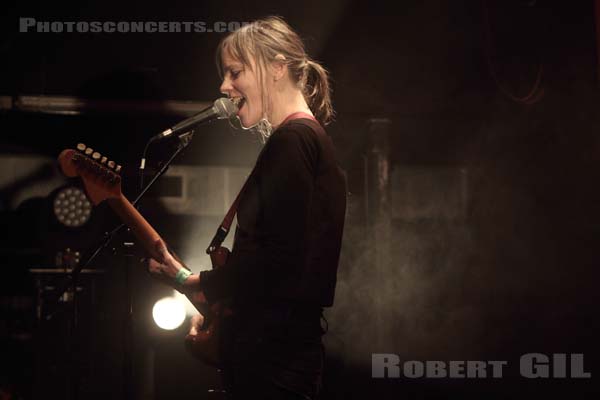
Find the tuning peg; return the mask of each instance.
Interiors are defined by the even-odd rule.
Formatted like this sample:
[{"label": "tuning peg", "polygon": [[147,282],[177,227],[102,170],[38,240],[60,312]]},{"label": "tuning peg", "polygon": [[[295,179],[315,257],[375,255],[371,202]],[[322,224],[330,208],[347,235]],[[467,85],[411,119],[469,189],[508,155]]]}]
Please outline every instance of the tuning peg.
[{"label": "tuning peg", "polygon": [[115,173],[118,173],[116,174],[120,173],[120,172],[122,168],[122,166],[120,165],[116,165],[115,169]]},{"label": "tuning peg", "polygon": [[85,149],[85,155],[88,156],[93,155],[91,154],[95,151],[93,149],[88,147],[88,148]]},{"label": "tuning peg", "polygon": [[98,152],[94,152],[92,155],[92,159],[94,159],[96,161],[100,160],[101,156],[102,155]]},{"label": "tuning peg", "polygon": [[103,156],[101,159],[100,164],[104,164],[102,165],[106,164],[107,160],[108,160],[107,157]]},{"label": "tuning peg", "polygon": [[107,164],[110,169],[114,169],[116,164],[115,163],[114,161],[110,160]]},{"label": "tuning peg", "polygon": [[86,145],[82,143],[78,143],[76,148],[77,148],[78,151],[83,152],[86,150]]}]

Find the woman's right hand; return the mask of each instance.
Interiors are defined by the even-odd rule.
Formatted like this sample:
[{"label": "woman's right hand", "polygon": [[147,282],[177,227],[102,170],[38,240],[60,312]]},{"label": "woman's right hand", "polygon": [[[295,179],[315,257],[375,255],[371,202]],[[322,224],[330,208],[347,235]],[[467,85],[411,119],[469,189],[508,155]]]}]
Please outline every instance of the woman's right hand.
[{"label": "woman's right hand", "polygon": [[196,336],[201,329],[203,325],[204,321],[204,318],[202,314],[198,313],[191,318],[190,323],[190,328],[188,334],[192,336]]}]

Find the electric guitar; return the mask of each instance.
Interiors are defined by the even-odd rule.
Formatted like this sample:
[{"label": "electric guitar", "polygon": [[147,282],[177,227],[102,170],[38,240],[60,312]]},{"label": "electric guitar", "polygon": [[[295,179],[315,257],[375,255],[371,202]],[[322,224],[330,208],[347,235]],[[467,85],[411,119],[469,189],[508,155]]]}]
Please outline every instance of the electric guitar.
[{"label": "electric guitar", "polygon": [[[88,196],[95,206],[106,200],[111,208],[130,229],[149,255],[157,261],[163,259],[156,248],[165,244],[162,238],[122,193],[120,172],[121,166],[82,144],[78,144],[76,149],[65,149],[60,154],[58,160],[63,173],[68,177],[73,177],[77,176],[81,178]],[[180,287],[174,281],[169,284],[177,290],[183,293],[203,316],[204,320],[203,326],[193,334],[188,334],[185,339],[187,349],[196,357],[208,364],[217,367],[221,367],[221,360],[219,352],[219,329],[221,317],[230,312],[219,303],[208,306],[201,292],[191,292]],[[216,251],[210,254],[213,268],[224,265],[230,250],[220,246]],[[174,258],[182,264],[185,269],[190,269],[172,252]]]}]

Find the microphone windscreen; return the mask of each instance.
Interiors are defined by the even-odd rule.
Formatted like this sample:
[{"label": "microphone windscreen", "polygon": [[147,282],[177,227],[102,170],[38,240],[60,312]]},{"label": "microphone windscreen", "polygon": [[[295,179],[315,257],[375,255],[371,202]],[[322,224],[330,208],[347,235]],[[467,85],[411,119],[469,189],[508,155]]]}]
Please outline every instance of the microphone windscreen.
[{"label": "microphone windscreen", "polygon": [[220,119],[227,119],[237,114],[238,110],[237,106],[231,99],[223,97],[218,99],[214,102],[214,106],[217,111],[218,117]]}]

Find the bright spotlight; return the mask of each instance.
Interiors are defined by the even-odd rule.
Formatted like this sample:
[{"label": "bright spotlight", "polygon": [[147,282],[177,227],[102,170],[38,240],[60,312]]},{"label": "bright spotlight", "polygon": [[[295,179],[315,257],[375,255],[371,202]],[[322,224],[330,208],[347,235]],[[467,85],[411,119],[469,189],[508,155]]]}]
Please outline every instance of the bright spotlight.
[{"label": "bright spotlight", "polygon": [[184,303],[177,299],[172,297],[166,297],[157,301],[153,307],[152,313],[155,323],[161,328],[167,330],[172,330],[177,328],[184,322],[186,315],[185,307]]}]

